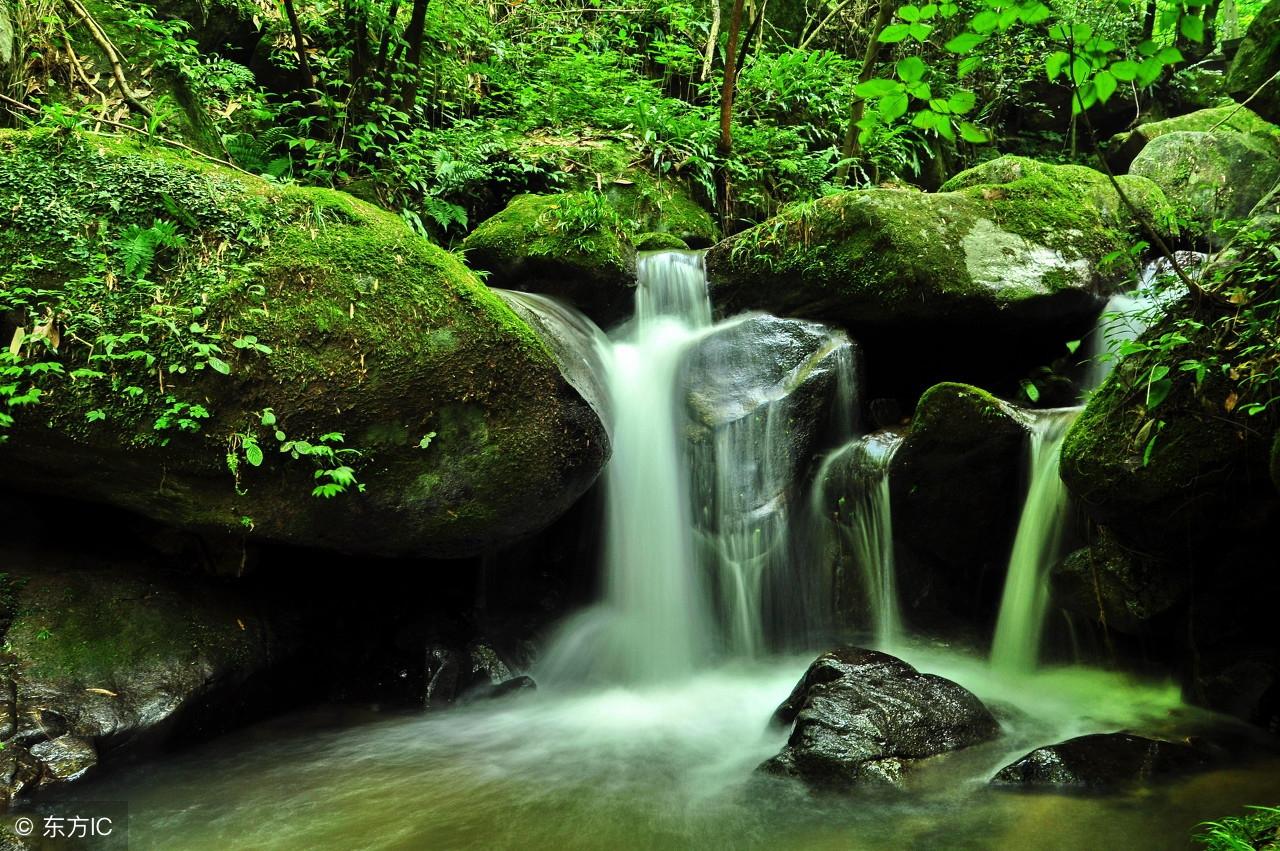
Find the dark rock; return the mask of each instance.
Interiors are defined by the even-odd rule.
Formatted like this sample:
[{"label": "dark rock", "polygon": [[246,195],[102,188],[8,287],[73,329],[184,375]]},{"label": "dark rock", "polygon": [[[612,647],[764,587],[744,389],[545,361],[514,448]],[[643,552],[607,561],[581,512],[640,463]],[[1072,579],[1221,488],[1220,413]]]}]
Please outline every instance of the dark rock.
[{"label": "dark rock", "polygon": [[40,764],[42,769],[41,786],[74,781],[85,775],[98,761],[96,749],[91,741],[71,735],[63,735],[56,738],[43,741],[31,746],[29,752]]},{"label": "dark rock", "polygon": [[890,482],[895,536],[907,550],[956,578],[960,587],[976,587],[978,578],[1005,566],[1022,501],[1021,479],[1028,430],[1015,407],[978,388],[949,382],[929,389],[921,398],[906,439],[892,460]]},{"label": "dark rock", "polygon": [[1100,530],[1098,539],[1090,546],[1074,551],[1052,569],[1050,576],[1055,603],[1071,612],[1099,622],[1118,632],[1137,635],[1149,632],[1152,621],[1171,610],[1181,599],[1190,583],[1186,573],[1176,562],[1152,558],[1124,547],[1106,530]]},{"label": "dark rock", "polygon": [[427,648],[425,708],[435,710],[477,699],[497,696],[496,692],[505,693],[534,685],[532,679],[525,676],[514,677],[511,670],[492,647],[482,643],[474,643],[465,648],[459,649],[434,644]]},{"label": "dark rock", "polygon": [[1203,753],[1192,746],[1145,738],[1125,733],[1086,735],[1034,750],[998,772],[991,782],[996,785],[1009,786],[1066,788],[1101,791],[1148,783],[1159,778],[1196,770],[1204,766],[1208,760]]},{"label": "dark rock", "polygon": [[1268,80],[1280,70],[1280,0],[1271,0],[1253,19],[1235,55],[1227,78],[1227,89],[1238,101],[1253,97],[1249,105],[1268,121],[1280,123],[1280,94],[1274,81],[1263,87]]},{"label": "dark rock", "polygon": [[536,684],[532,677],[521,675],[494,685],[477,687],[463,697],[464,702],[482,701],[499,699],[523,692],[536,690]]},{"label": "dark rock", "polygon": [[795,777],[814,790],[844,790],[860,785],[895,785],[917,760],[992,740],[1000,733],[997,721],[973,694],[952,681],[931,674],[922,674],[908,664],[884,653],[848,646],[822,655],[811,665],[793,692],[774,714],[775,724],[795,724],[783,752],[762,764],[758,770],[774,775]]}]

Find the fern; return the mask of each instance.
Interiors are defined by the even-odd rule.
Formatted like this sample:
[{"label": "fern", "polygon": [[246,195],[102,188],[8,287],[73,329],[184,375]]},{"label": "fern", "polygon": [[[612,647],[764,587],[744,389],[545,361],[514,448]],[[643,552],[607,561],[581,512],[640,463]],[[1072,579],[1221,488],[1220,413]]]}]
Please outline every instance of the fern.
[{"label": "fern", "polygon": [[126,275],[131,277],[144,278],[151,268],[158,248],[178,249],[186,245],[186,238],[179,233],[175,224],[165,220],[156,220],[150,228],[143,228],[135,224],[128,225],[113,245],[118,252]]}]

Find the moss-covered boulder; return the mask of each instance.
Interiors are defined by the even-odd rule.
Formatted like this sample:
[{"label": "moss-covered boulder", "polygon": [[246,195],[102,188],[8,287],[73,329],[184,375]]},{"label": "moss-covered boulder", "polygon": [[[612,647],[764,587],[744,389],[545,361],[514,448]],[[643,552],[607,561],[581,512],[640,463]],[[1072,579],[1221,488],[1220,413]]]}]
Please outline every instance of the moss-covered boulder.
[{"label": "moss-covered boulder", "polygon": [[1270,148],[1280,157],[1280,128],[1259,116],[1251,110],[1236,103],[1197,110],[1162,120],[1143,123],[1134,129],[1113,137],[1107,147],[1107,158],[1112,168],[1120,172],[1127,171],[1135,159],[1151,141],[1166,134],[1186,132],[1201,133],[1233,133],[1249,135]]},{"label": "moss-covered boulder", "polygon": [[653,232],[647,232],[636,236],[635,243],[637,250],[644,251],[658,251],[687,250],[691,247],[683,240],[669,233]]},{"label": "moss-covered boulder", "polygon": [[[777,217],[716,245],[706,257],[715,305],[724,312],[754,309],[842,324],[869,348],[869,359],[889,365],[918,358],[922,339],[932,353],[945,348],[950,378],[966,378],[965,365],[1010,361],[1024,353],[1037,364],[1055,357],[1062,344],[1085,331],[1101,307],[1097,293],[1113,280],[1101,262],[1104,257],[1128,246],[1140,227],[1103,174],[1080,166],[1054,166],[1019,157],[1004,157],[958,175],[937,194],[882,188],[847,192],[789,208]],[[1163,224],[1165,204],[1159,188],[1142,178],[1122,177],[1129,197]],[[1003,356],[987,346],[994,338],[1001,340]],[[1012,341],[1026,339],[1029,345],[1021,350]]]},{"label": "moss-covered boulder", "polygon": [[0,809],[21,795],[86,777],[97,763],[157,748],[202,729],[221,730],[239,718],[261,713],[269,681],[281,687],[277,668],[300,651],[295,632],[242,597],[206,580],[142,568],[80,553],[10,543],[1,548],[0,611],[6,657],[0,687]]},{"label": "moss-covered boulder", "polygon": [[490,286],[543,293],[567,299],[601,325],[612,324],[630,314],[634,298],[635,276],[635,249],[616,211],[599,193],[585,192],[556,195],[525,195],[515,198],[503,211],[480,224],[464,241],[462,247],[470,267],[488,272]]},{"label": "moss-covered boulder", "polygon": [[0,135],[0,336],[13,340],[13,389],[25,401],[0,452],[9,488],[66,493],[110,503],[186,528],[228,530],[310,546],[379,554],[459,556],[484,550],[540,529],[572,503],[595,479],[609,451],[606,433],[593,411],[564,379],[548,346],[453,256],[412,233],[399,218],[341,193],[274,186],[256,178],[126,140],[41,132]]},{"label": "moss-covered boulder", "polygon": [[[1123,545],[1151,554],[1176,556],[1234,530],[1248,530],[1274,509],[1275,495],[1267,473],[1270,441],[1248,423],[1227,415],[1232,387],[1210,375],[1199,389],[1186,372],[1175,377],[1167,397],[1155,409],[1148,405],[1148,380],[1152,363],[1142,356],[1122,360],[1102,386],[1094,393],[1068,433],[1062,451],[1061,476],[1078,503],[1095,521],[1108,527]],[[1156,325],[1143,339],[1168,332],[1168,322]]]},{"label": "moss-covered boulder", "polygon": [[1028,430],[1017,409],[985,391],[969,385],[946,383],[930,388],[919,400],[908,434],[892,460],[890,480],[894,531],[906,565],[913,559],[955,581],[957,587],[975,589],[981,576],[998,573],[1006,562],[1022,499],[1021,474]]},{"label": "moss-covered boulder", "polygon": [[1228,91],[1239,100],[1254,97],[1249,103],[1263,118],[1280,124],[1280,92],[1275,81],[1266,82],[1280,71],[1280,0],[1271,0],[1254,18],[1232,61],[1227,80]]},{"label": "moss-covered boulder", "polygon": [[1131,165],[1130,172],[1149,179],[1160,187],[1184,221],[1194,223],[1200,234],[1212,244],[1221,244],[1229,235],[1213,233],[1214,222],[1246,219],[1256,205],[1280,182],[1280,150],[1259,136],[1220,130],[1214,133],[1178,131],[1160,135],[1147,144]]}]

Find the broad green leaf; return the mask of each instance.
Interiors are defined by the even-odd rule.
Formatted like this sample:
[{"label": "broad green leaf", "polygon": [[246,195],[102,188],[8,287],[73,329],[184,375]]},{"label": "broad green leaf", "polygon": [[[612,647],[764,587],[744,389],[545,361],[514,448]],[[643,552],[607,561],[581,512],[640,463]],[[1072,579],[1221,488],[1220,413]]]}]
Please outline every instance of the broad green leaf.
[{"label": "broad green leaf", "polygon": [[1087,61],[1081,58],[1077,58],[1071,63],[1070,70],[1070,80],[1077,86],[1083,85],[1088,79],[1092,69]]},{"label": "broad green leaf", "polygon": [[899,61],[896,67],[896,71],[899,78],[908,84],[918,82],[922,79],[926,71],[925,63],[917,56],[909,56]]},{"label": "broad green leaf", "polygon": [[902,84],[893,80],[881,78],[875,78],[856,85],[854,92],[857,96],[866,99],[880,97],[901,90]]},{"label": "broad green leaf", "polygon": [[207,362],[209,367],[218,372],[225,375],[230,374],[230,368],[228,364],[220,358],[214,357],[210,357]]},{"label": "broad green leaf", "polygon": [[909,27],[904,24],[892,24],[885,27],[880,33],[877,40],[882,43],[898,43],[905,39],[908,35]]},{"label": "broad green leaf", "polygon": [[1104,103],[1108,100],[1115,91],[1118,85],[1116,78],[1108,71],[1105,70],[1098,73],[1093,80],[1098,99]]},{"label": "broad green leaf", "polygon": [[244,447],[244,451],[246,460],[252,467],[259,467],[263,463],[264,457],[263,451],[257,443],[247,443]]},{"label": "broad green leaf", "polygon": [[914,23],[908,26],[908,32],[910,37],[923,44],[928,38],[934,27],[921,23]]},{"label": "broad green leaf", "polygon": [[1048,79],[1052,81],[1057,78],[1071,58],[1067,52],[1063,51],[1058,51],[1053,53],[1046,59],[1045,64]]},{"label": "broad green leaf", "polygon": [[1139,64],[1130,60],[1120,60],[1115,62],[1110,66],[1109,71],[1117,80],[1125,82],[1131,82],[1136,78],[1139,72],[1140,68]]},{"label": "broad green leaf", "polygon": [[932,96],[931,88],[928,83],[922,82],[907,86],[907,92],[914,98],[921,100],[930,100]]},{"label": "broad green leaf", "polygon": [[966,114],[974,109],[976,105],[976,96],[974,92],[967,90],[961,90],[956,92],[948,99],[947,104],[950,112],[957,114]]},{"label": "broad green leaf", "polygon": [[1203,19],[1195,16],[1184,14],[1179,21],[1179,29],[1183,36],[1195,42],[1201,42],[1204,40],[1205,28]]},{"label": "broad green leaf", "polygon": [[973,123],[965,121],[966,122],[960,122],[959,127],[961,137],[964,141],[975,144],[984,144],[990,141],[988,134]]},{"label": "broad green leaf", "polygon": [[975,33],[968,32],[958,35],[947,42],[944,46],[947,51],[958,54],[968,53],[985,40],[985,36]]},{"label": "broad green leaf", "polygon": [[908,98],[904,92],[894,92],[881,98],[879,102],[879,111],[883,119],[887,122],[891,122],[904,115],[908,108]]},{"label": "broad green leaf", "polygon": [[985,10],[975,15],[970,25],[975,32],[982,34],[990,33],[997,28],[999,21],[999,16],[995,11]]},{"label": "broad green leaf", "polygon": [[983,58],[980,56],[970,56],[960,61],[957,71],[958,77],[962,78],[983,66]]},{"label": "broad green leaf", "polygon": [[897,16],[904,21],[911,23],[920,20],[921,16],[921,10],[917,7],[913,5],[906,5],[897,10]]}]

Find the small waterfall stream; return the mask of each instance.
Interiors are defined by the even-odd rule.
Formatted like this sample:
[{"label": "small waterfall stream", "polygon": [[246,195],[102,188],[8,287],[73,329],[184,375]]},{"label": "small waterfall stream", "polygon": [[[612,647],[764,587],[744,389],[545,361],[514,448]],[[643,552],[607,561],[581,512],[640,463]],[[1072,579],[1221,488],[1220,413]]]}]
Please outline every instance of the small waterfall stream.
[{"label": "small waterfall stream", "polygon": [[991,654],[992,667],[1009,674],[1020,674],[1032,672],[1037,664],[1049,594],[1047,572],[1059,555],[1060,544],[1068,513],[1068,495],[1059,475],[1059,462],[1062,445],[1069,427],[1079,412],[1077,408],[1030,411],[1031,418],[1028,447],[1029,475],[1028,491],[1021,514],[1008,567]]}]

